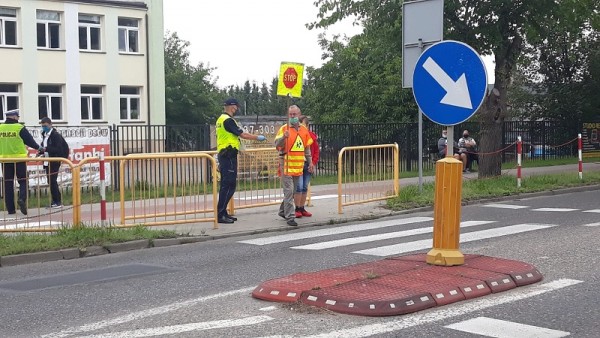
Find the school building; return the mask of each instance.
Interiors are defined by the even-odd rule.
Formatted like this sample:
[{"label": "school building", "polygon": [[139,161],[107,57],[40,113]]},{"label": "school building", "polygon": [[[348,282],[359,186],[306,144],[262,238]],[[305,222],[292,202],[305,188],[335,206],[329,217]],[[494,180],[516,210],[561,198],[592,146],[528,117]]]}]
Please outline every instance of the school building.
[{"label": "school building", "polygon": [[21,121],[30,126],[37,125],[41,117],[49,116],[56,125],[80,126],[165,124],[164,38],[163,9],[163,0],[0,0],[0,64],[2,68],[0,75],[0,118],[5,119],[4,113],[9,110],[20,108]]}]

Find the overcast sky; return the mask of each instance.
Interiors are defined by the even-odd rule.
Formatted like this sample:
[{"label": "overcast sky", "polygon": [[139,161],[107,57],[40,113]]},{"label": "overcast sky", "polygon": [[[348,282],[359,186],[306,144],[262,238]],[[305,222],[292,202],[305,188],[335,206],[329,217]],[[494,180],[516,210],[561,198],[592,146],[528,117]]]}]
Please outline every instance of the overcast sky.
[{"label": "overcast sky", "polygon": [[[322,64],[321,56],[322,52],[318,44],[318,35],[321,31],[306,29],[305,24],[315,20],[318,10],[313,4],[313,0],[164,0],[164,13],[165,29],[179,34],[179,37],[190,42],[190,57],[193,64],[201,62],[217,68],[213,73],[218,79],[217,84],[221,87],[237,84],[242,85],[246,80],[255,81],[260,85],[263,81],[269,83],[273,77],[278,75],[279,67],[282,60],[303,63],[307,66],[318,66]],[[353,36],[361,31],[360,27],[353,26],[350,19],[329,29],[327,34],[342,34]],[[488,81],[493,84],[493,64],[490,57],[484,59],[488,69]]]},{"label": "overcast sky", "polygon": [[[218,85],[222,87],[234,84],[242,84],[247,80],[270,83],[271,79],[278,74],[281,61],[291,61],[303,63],[307,66],[318,66],[322,64],[318,37],[319,31],[309,31],[304,24],[315,20],[318,10],[313,4],[313,0],[164,0],[165,29],[179,34],[180,38],[191,42],[190,57],[193,64],[203,62],[217,68],[213,75],[218,76]],[[351,22],[345,22],[329,30],[328,33],[342,33],[353,35],[359,32],[361,28],[353,27]]]}]

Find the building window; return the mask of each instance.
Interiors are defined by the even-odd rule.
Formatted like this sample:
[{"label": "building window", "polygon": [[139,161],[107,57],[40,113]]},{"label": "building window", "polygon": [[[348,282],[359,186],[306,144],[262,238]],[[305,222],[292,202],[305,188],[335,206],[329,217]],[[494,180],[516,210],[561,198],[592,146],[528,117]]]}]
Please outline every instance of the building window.
[{"label": "building window", "polygon": [[139,53],[139,19],[118,18],[118,33],[119,51],[129,53]]},{"label": "building window", "polygon": [[19,107],[19,101],[18,84],[0,84],[0,119],[4,120],[5,116],[4,114],[8,111],[20,108]]},{"label": "building window", "polygon": [[63,119],[62,108],[62,85],[39,85],[38,92],[39,90],[38,100],[38,104],[39,118],[49,117],[53,120],[62,121]]},{"label": "building window", "polygon": [[0,46],[17,46],[17,28],[16,9],[0,7]]},{"label": "building window", "polygon": [[79,14],[79,46],[80,50],[88,50],[97,51],[101,50],[101,25],[100,16],[96,15]]},{"label": "building window", "polygon": [[141,97],[140,93],[141,91],[140,87],[135,87],[121,86],[120,91],[120,116],[121,120],[140,120],[140,109]]},{"label": "building window", "polygon": [[60,13],[51,11],[39,10],[37,12],[37,46],[41,48],[49,48],[56,49],[60,48],[60,28],[61,24],[60,19]]},{"label": "building window", "polygon": [[97,121],[103,119],[102,108],[102,87],[98,86],[81,86],[81,117],[82,121]]}]

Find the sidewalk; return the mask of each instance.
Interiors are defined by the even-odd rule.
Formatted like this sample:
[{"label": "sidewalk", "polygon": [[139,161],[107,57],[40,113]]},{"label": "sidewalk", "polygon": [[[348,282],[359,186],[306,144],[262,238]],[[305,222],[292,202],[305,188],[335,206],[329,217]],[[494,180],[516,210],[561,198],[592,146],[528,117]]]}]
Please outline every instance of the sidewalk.
[{"label": "sidewalk", "polygon": [[[338,214],[337,185],[320,185],[312,187],[312,206],[306,208],[314,215],[310,217],[304,217],[297,220],[299,227],[316,226],[371,219],[401,214],[404,212],[396,212],[383,208],[385,201],[354,205],[343,208],[343,214]],[[290,230],[298,228],[287,226],[284,220],[277,215],[278,205],[236,210],[238,221],[233,224],[219,224],[219,229],[212,229],[212,223],[189,224],[173,226],[157,227],[161,229],[168,229],[183,234],[222,237]],[[576,176],[578,171],[578,164],[547,167],[524,168],[522,172],[524,176],[571,172]],[[418,177],[400,179],[400,189],[405,186],[418,184]],[[600,163],[586,163],[584,167],[584,178],[586,171],[600,171]],[[477,173],[468,173],[463,175],[464,180],[477,178]],[[427,176],[422,179],[424,183],[435,181],[435,176]],[[502,171],[503,175],[516,175],[516,169]]]}]

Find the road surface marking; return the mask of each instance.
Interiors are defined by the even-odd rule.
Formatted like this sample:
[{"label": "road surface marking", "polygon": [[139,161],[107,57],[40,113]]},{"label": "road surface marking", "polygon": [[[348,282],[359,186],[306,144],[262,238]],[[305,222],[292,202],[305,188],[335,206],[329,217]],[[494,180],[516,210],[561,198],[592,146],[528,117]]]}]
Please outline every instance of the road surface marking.
[{"label": "road surface marking", "polygon": [[283,197],[283,194],[274,194],[270,195],[266,194],[268,195],[260,195],[253,196],[255,195],[249,196],[239,197],[235,197],[236,200],[244,201],[257,200],[264,200]]},{"label": "road surface marking", "polygon": [[[327,249],[357,244],[397,238],[407,237],[416,235],[432,233],[434,227],[428,227],[424,228],[420,228],[396,232],[386,233],[360,237],[356,237],[337,240],[322,242],[306,245],[292,247],[292,249],[311,250],[318,250]],[[461,222],[461,228],[493,223],[495,221],[467,221],[465,222]]]},{"label": "road surface marking", "polygon": [[445,327],[450,329],[489,337],[502,338],[510,338],[514,337],[531,338],[539,337],[550,338],[556,338],[568,336],[571,333],[551,329],[528,325],[507,321],[484,317],[479,317],[446,326]]},{"label": "road surface marking", "polygon": [[[556,225],[544,224],[519,224],[517,225],[509,226],[479,231],[464,233],[460,235],[460,242],[463,243],[485,239],[521,233],[549,228]],[[426,240],[422,240],[404,243],[357,251],[353,252],[353,253],[377,256],[388,256],[432,248],[432,239],[428,239]]]},{"label": "road surface marking", "polygon": [[63,224],[62,222],[46,221],[39,222],[35,222],[31,221],[33,222],[11,224],[0,226],[0,228],[8,230],[8,229],[12,230],[15,229],[36,228],[53,227],[53,228],[62,226]]},{"label": "road surface marking", "polygon": [[600,209],[592,209],[594,210],[588,210],[582,212],[589,213],[600,213]]},{"label": "road surface marking", "polygon": [[108,333],[94,335],[84,336],[81,338],[136,338],[173,335],[189,332],[236,327],[254,325],[273,320],[273,318],[268,316],[255,316],[241,319],[223,320],[207,322],[192,323],[186,324],[160,327]]},{"label": "road surface marking", "polygon": [[259,309],[260,311],[267,312],[276,310],[278,308],[275,306],[268,306],[270,307],[266,307]]},{"label": "road surface marking", "polygon": [[407,224],[432,221],[434,218],[426,217],[412,217],[405,219],[400,219],[377,222],[358,224],[346,226],[309,231],[294,233],[248,240],[237,242],[240,243],[258,245],[264,245],[287,242],[296,240],[314,238],[325,236],[355,232],[358,231],[371,230]]},{"label": "road surface marking", "polygon": [[593,223],[585,224],[582,226],[591,227],[595,227],[600,226],[600,222],[596,222],[598,223]]},{"label": "road surface marking", "polygon": [[527,206],[516,205],[504,204],[487,204],[482,206],[485,207],[498,208],[505,209],[519,209],[530,208]]},{"label": "road surface marking", "polygon": [[374,335],[397,331],[404,329],[435,322],[472,313],[497,306],[530,298],[582,283],[582,281],[569,279],[561,279],[543,284],[538,284],[526,287],[517,288],[507,292],[488,296],[484,298],[471,301],[467,303],[460,303],[433,311],[421,312],[403,316],[398,319],[381,323],[367,325],[344,329],[311,336],[305,336],[305,338],[348,338],[369,337]]},{"label": "road surface marking", "polygon": [[[337,193],[336,195],[330,194],[332,195],[323,195],[311,196],[310,200],[318,200],[327,199],[338,198],[338,197]],[[347,195],[342,195],[342,197],[345,197],[349,195]]]},{"label": "road surface marking", "polygon": [[550,212],[566,212],[577,211],[580,209],[564,208],[540,208],[536,209],[533,209],[533,211]]},{"label": "road surface marking", "polygon": [[89,332],[102,329],[106,327],[117,325],[145,318],[159,315],[178,310],[184,308],[193,306],[197,304],[206,302],[217,299],[250,292],[255,289],[255,286],[201,297],[158,307],[131,313],[123,316],[71,328],[55,333],[44,335],[41,338],[58,338],[67,337],[71,335]]}]

